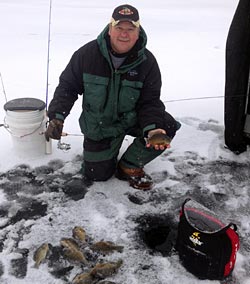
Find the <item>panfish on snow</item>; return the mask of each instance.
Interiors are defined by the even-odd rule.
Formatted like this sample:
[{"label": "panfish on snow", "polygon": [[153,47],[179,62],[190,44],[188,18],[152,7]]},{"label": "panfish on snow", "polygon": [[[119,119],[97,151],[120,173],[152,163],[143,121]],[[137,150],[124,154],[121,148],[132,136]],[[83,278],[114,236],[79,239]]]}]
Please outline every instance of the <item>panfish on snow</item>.
[{"label": "panfish on snow", "polygon": [[96,278],[100,278],[102,279],[110,276],[117,273],[118,270],[121,266],[123,262],[122,260],[118,260],[117,262],[112,262],[100,263],[96,264],[92,270],[90,271],[90,275],[91,275]]},{"label": "panfish on snow", "polygon": [[64,252],[65,256],[72,260],[84,263],[86,265],[88,265],[88,262],[85,257],[83,253],[78,245],[74,239],[68,238],[62,238],[60,242],[61,246],[64,248]]},{"label": "panfish on snow", "polygon": [[115,251],[122,252],[124,248],[124,247],[120,245],[116,245],[115,243],[108,241],[101,241],[94,243],[90,248],[94,251],[101,252],[99,253],[107,254],[111,253]]},{"label": "panfish on snow", "polygon": [[94,282],[94,278],[89,274],[91,273],[83,273],[76,275],[73,280],[72,283],[75,284],[92,284],[96,282],[95,280]]},{"label": "panfish on snow", "polygon": [[70,238],[62,238],[60,241],[61,246],[66,249],[71,249],[72,251],[72,249],[76,250],[80,250],[80,249],[77,243],[74,239]]},{"label": "panfish on snow", "polygon": [[49,251],[49,244],[47,243],[43,243],[34,253],[33,259],[35,262],[35,267],[38,268],[39,268],[40,265],[42,261],[46,258]]},{"label": "panfish on snow", "polygon": [[80,226],[75,226],[72,231],[72,235],[74,239],[75,237],[75,239],[80,241],[84,243],[86,242],[86,233],[84,229]]}]

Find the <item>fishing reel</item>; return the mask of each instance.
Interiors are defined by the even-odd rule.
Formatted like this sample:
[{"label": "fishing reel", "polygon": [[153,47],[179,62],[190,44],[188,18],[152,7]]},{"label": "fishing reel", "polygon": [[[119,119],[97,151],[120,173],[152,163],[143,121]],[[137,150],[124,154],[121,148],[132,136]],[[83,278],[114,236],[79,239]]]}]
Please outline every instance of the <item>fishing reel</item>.
[{"label": "fishing reel", "polygon": [[57,144],[57,148],[64,151],[67,151],[71,149],[71,145],[69,143],[61,142],[61,139],[60,139]]}]

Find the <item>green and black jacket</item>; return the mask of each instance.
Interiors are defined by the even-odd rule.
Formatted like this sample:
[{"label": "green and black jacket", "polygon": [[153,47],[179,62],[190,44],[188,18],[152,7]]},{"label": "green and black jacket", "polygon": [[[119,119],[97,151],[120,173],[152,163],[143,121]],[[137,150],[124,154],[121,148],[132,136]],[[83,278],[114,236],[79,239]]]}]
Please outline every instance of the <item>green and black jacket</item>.
[{"label": "green and black jacket", "polygon": [[134,47],[127,56],[123,64],[115,71],[111,61],[109,53],[109,45],[108,26],[106,26],[102,33],[94,40],[88,43],[75,52],[67,66],[60,76],[60,81],[48,109],[48,115],[50,120],[54,118],[65,119],[69,114],[72,107],[79,95],[83,95],[82,106],[82,113],[79,119],[81,129],[85,136],[96,141],[109,137],[115,137],[126,132],[137,125],[142,131],[142,135],[146,135],[149,130],[157,128],[165,128],[170,136],[174,136],[177,127],[176,122],[165,110],[164,105],[160,99],[161,79],[160,71],[156,60],[150,51],[146,49],[147,36],[141,27],[139,39]]}]

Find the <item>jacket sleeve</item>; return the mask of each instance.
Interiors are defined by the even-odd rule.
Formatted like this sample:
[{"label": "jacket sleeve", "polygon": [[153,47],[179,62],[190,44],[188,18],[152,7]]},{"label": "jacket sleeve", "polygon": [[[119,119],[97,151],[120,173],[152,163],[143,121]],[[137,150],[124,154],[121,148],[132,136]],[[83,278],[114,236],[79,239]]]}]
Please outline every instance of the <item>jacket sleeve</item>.
[{"label": "jacket sleeve", "polygon": [[83,81],[82,77],[83,71],[83,56],[80,49],[74,53],[68,64],[65,69],[60,76],[59,80],[59,84],[55,91],[54,96],[49,105],[48,110],[48,116],[50,120],[54,118],[58,118],[64,120],[69,114],[75,102],[78,98],[78,95],[81,95],[83,92]]},{"label": "jacket sleeve", "polygon": [[163,103],[160,99],[161,85],[161,75],[158,64],[158,63],[151,53],[151,58],[152,62],[151,67],[145,79],[139,100],[137,106],[138,119],[140,128],[142,128],[144,137],[148,136],[147,135],[148,131],[159,128],[166,130],[167,134],[172,137],[174,136],[176,131],[179,127],[176,121],[170,114],[165,111],[165,107]]}]

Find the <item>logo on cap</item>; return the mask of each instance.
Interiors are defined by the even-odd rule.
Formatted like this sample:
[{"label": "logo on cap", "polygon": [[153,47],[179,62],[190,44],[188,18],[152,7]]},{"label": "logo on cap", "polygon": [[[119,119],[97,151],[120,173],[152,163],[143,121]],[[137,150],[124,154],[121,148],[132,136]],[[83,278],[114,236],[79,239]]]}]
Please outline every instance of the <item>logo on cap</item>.
[{"label": "logo on cap", "polygon": [[133,15],[134,14],[132,10],[126,7],[125,7],[117,13],[120,13],[118,14],[125,15]]}]

